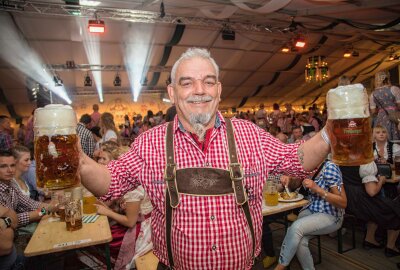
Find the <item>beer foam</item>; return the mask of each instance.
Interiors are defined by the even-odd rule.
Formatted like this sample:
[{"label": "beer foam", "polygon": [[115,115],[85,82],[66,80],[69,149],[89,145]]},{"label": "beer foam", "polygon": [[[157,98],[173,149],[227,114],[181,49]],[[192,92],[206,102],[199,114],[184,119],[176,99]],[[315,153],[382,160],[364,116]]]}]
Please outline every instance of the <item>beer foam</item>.
[{"label": "beer foam", "polygon": [[67,105],[57,104],[46,105],[44,108],[39,108],[35,110],[34,116],[34,120],[35,136],[40,136],[67,135],[76,134],[77,118],[73,108]]},{"label": "beer foam", "polygon": [[369,117],[369,107],[368,96],[363,85],[361,84],[353,84],[351,85],[339,86],[336,88],[329,90],[327,94],[327,103],[328,119],[338,119],[361,118],[365,118]]}]

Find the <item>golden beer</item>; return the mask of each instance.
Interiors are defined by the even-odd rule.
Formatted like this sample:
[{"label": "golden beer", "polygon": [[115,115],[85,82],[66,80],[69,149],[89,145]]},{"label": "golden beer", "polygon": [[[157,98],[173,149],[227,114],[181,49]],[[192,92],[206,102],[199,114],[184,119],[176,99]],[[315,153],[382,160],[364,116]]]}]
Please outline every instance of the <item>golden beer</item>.
[{"label": "golden beer", "polygon": [[96,213],[97,210],[94,204],[95,204],[97,200],[95,196],[91,195],[92,196],[84,196],[83,199],[83,213],[86,214],[91,214]]},{"label": "golden beer", "polygon": [[57,104],[52,104],[35,110],[34,119],[35,143],[34,141],[36,166],[37,186],[41,188],[54,189],[63,189],[77,185],[79,181],[77,174],[79,162],[78,138],[76,134],[76,128],[77,124],[75,112],[70,106]]},{"label": "golden beer", "polygon": [[[74,186],[78,184],[77,172],[79,163],[79,152],[77,146],[77,135],[73,134],[74,135],[58,135],[49,137],[47,136],[41,136],[35,140],[35,154],[36,166],[37,186],[41,188],[56,189],[62,189]],[[52,148],[55,150],[48,150]]]},{"label": "golden beer", "polygon": [[372,135],[371,122],[369,116],[369,107],[368,96],[362,84],[340,86],[334,89],[329,90],[327,94],[327,102],[328,120],[325,128],[330,140],[331,144],[332,160],[335,164],[345,166],[356,166],[368,163],[374,160],[372,145]]},{"label": "golden beer", "polygon": [[326,127],[331,143],[332,160],[336,165],[355,166],[368,163],[374,160],[372,148],[372,131],[370,118],[353,118],[349,119],[339,119],[333,120],[329,119],[327,122]]},{"label": "golden beer", "polygon": [[279,201],[279,196],[277,192],[274,193],[264,192],[264,196],[265,204],[268,206],[274,206],[278,205]]}]

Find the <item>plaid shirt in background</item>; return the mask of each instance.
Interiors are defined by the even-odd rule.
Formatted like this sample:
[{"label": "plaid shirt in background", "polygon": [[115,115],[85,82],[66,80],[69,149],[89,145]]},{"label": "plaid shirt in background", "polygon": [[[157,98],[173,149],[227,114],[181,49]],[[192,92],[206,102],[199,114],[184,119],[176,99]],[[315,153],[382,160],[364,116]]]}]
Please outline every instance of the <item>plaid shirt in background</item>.
[{"label": "plaid shirt in background", "polygon": [[19,188],[13,180],[7,183],[0,181],[0,204],[8,208],[13,210],[17,213],[18,221],[18,227],[23,226],[29,224],[29,212],[33,211],[38,209],[41,203],[33,200],[28,197],[21,192]]},{"label": "plaid shirt in background", "polygon": [[[337,187],[340,192],[342,183],[343,185],[342,178],[342,174],[338,166],[330,161],[327,161],[323,168],[316,178],[315,183],[320,187],[329,193],[331,187]],[[341,217],[344,213],[344,209],[337,208],[330,204],[317,194],[309,192],[309,197],[310,201],[309,205],[308,205],[303,208],[307,208],[313,213],[324,213],[332,215],[336,217]]]},{"label": "plaid shirt in background", "polygon": [[13,147],[13,143],[11,135],[8,132],[4,131],[0,131],[0,150],[9,150]]},{"label": "plaid shirt in background", "polygon": [[84,126],[84,124],[80,123],[78,123],[77,126],[77,133],[80,138],[82,149],[86,155],[87,155],[92,158],[96,143],[94,139],[91,131]]},{"label": "plaid shirt in background", "polygon": [[[252,241],[250,231],[243,210],[236,204],[234,195],[220,196],[192,196],[185,194],[180,194],[180,205],[174,210],[171,235],[175,269],[217,269],[221,270],[244,269],[251,269]],[[168,265],[168,258],[166,246],[165,223],[165,195],[166,185],[163,177],[165,165],[165,140],[167,123],[153,128],[139,136],[134,142],[130,151],[121,156],[119,160],[111,162],[108,166],[112,176],[109,193],[101,198],[105,200],[119,197],[141,184],[147,193],[153,205],[152,218],[152,237],[155,255],[159,258],[162,263]],[[265,180],[270,172],[296,175],[301,178],[307,175],[298,160],[297,151],[299,144],[284,144],[251,122],[234,118],[232,120],[236,141],[238,158],[244,172],[244,185],[248,194],[250,210],[254,228],[256,245],[255,256],[259,255],[262,230],[262,188]],[[174,118],[174,150],[177,169],[198,167],[228,169],[229,161],[226,132],[226,122],[218,112],[215,126],[212,131],[207,148],[203,151],[194,140],[191,135],[178,125],[178,117]]]}]

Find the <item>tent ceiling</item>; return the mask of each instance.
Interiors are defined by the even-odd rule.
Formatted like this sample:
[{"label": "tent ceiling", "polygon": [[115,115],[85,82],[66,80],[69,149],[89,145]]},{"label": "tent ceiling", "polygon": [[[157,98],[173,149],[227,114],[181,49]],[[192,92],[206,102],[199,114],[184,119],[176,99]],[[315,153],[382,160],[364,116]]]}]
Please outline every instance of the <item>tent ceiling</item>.
[{"label": "tent ceiling", "polygon": [[[399,63],[387,61],[391,49],[400,50],[399,21],[381,31],[371,30],[372,26],[381,26],[400,18],[400,2],[395,0],[359,0],[355,1],[323,0],[294,0],[290,1],[266,0],[240,1],[218,0],[163,0],[166,16],[160,19],[160,0],[100,0],[97,7],[78,6],[82,16],[70,16],[71,7],[61,0],[29,1],[8,1],[11,5],[0,12],[0,18],[10,19],[13,25],[49,69],[60,76],[72,100],[84,94],[97,95],[95,84],[91,87],[84,87],[84,75],[100,69],[104,94],[113,93],[130,93],[130,84],[125,67],[126,47],[137,48],[145,44],[142,56],[146,68],[141,79],[148,82],[142,86],[142,93],[158,91],[164,92],[171,67],[181,53],[192,46],[209,48],[220,67],[220,79],[223,85],[221,108],[239,107],[252,107],[262,102],[269,106],[276,102],[281,104],[290,102],[298,106],[314,102],[324,104],[326,91],[335,86],[337,77],[344,74],[355,77],[354,82],[361,82],[378,71]],[[0,86],[8,102],[16,107],[30,105],[25,85],[26,76],[8,60],[0,59]],[[304,82],[304,67],[308,57],[314,55],[325,55],[329,64],[331,79],[322,85]],[[90,44],[92,37],[86,33],[87,20],[95,14],[106,22],[106,33],[99,38],[100,50],[99,64],[90,63],[84,44]],[[283,53],[279,50],[299,34],[307,39],[307,46],[297,52]],[[222,39],[221,30],[224,25],[236,31],[236,38],[232,41]],[[270,3],[278,5],[280,1],[289,3],[273,12],[263,13],[258,11]],[[360,52],[358,57],[343,60],[343,53],[347,45]],[[118,69],[123,86],[114,88],[113,81]],[[77,69],[66,69],[65,61],[75,61]],[[180,36],[175,33],[181,25],[185,26]],[[9,42],[7,35],[2,35],[1,42]],[[237,7],[237,2],[244,3],[245,7]],[[329,24],[333,27],[324,30]]]}]

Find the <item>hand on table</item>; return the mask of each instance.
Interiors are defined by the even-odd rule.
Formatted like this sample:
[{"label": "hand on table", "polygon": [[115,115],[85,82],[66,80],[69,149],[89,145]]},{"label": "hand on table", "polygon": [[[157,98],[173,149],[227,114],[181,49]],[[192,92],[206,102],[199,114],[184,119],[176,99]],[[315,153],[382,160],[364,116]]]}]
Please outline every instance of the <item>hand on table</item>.
[{"label": "hand on table", "polygon": [[113,212],[109,207],[102,202],[101,201],[97,201],[97,202],[98,203],[94,204],[96,208],[98,214],[109,216],[108,215]]}]

